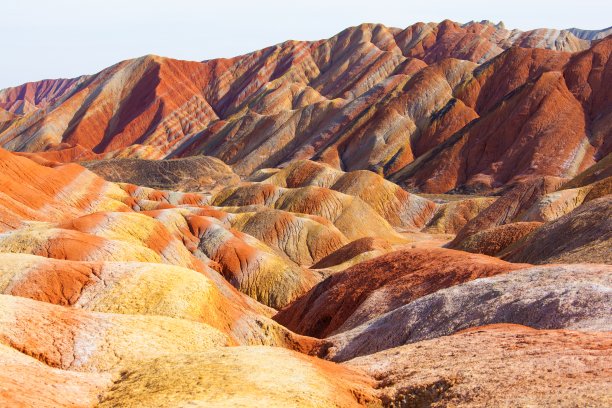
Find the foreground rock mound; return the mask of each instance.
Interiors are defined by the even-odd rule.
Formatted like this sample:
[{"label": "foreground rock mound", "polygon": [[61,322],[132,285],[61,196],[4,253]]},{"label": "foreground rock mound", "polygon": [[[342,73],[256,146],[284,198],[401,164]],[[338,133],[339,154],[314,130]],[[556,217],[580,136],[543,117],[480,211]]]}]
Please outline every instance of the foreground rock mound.
[{"label": "foreground rock mound", "polygon": [[268,318],[274,312],[237,291],[215,272],[206,274],[181,267],[151,263],[125,262],[108,262],[100,263],[64,261],[19,254],[0,254],[0,293],[24,297],[60,305],[66,305],[92,312],[114,313],[129,315],[162,316],[207,324],[228,336],[233,344],[244,344],[285,345],[290,348],[309,350],[314,344],[314,340],[297,336]]},{"label": "foreground rock mound", "polygon": [[451,334],[467,328],[496,323],[514,323],[542,329],[567,329],[591,331],[608,331],[612,322],[606,309],[612,300],[612,267],[605,265],[553,265],[529,268],[488,278],[479,279],[430,294],[352,329],[328,338],[330,344],[327,350],[327,356],[337,361],[341,361],[402,345]]},{"label": "foreground rock mound", "polygon": [[608,391],[611,375],[608,352],[612,344],[612,336],[608,333],[591,333],[562,330],[536,330],[516,325],[491,325],[472,329],[453,335],[395,348],[352,360],[345,364],[349,367],[361,369],[378,379],[377,394],[386,406],[425,406],[436,407],[457,406],[466,407],[499,406],[517,407],[526,406],[550,406],[563,407],[586,406],[608,406],[612,401]]},{"label": "foreground rock mound", "polygon": [[0,402],[3,406],[12,407],[30,407],[53,408],[61,407],[72,408],[86,408],[95,406],[98,402],[98,396],[108,387],[112,385],[112,376],[108,374],[73,372],[53,368],[6,345],[0,343],[0,384],[2,384],[2,391],[0,395]]},{"label": "foreground rock mound", "polygon": [[203,353],[178,355],[171,358],[162,357],[126,367],[119,378],[115,379],[113,386],[100,396],[100,407],[191,405],[213,407],[241,406],[248,407],[255,406],[278,407],[296,406],[305,407],[358,407],[377,400],[370,396],[372,380],[357,371],[279,348],[261,347],[233,347]]},{"label": "foreground rock mound", "polygon": [[294,331],[306,335],[323,338],[335,333],[346,331],[431,293],[478,278],[496,275],[518,269],[527,265],[515,265],[485,256],[468,254],[463,252],[445,249],[409,249],[390,253],[358,264],[340,273],[334,274],[277,314],[274,319]]},{"label": "foreground rock mound", "polygon": [[503,257],[514,262],[527,262],[536,264],[553,263],[577,263],[581,262],[612,263],[612,196],[608,195],[589,202],[555,221],[546,224],[511,247]]},{"label": "foreground rock mound", "polygon": [[98,313],[57,306],[16,296],[0,295],[0,342],[12,347],[53,367],[68,370],[93,372],[110,371],[128,363],[132,363],[158,356],[195,352],[199,352],[232,344],[228,337],[208,325],[185,320],[158,316]]}]

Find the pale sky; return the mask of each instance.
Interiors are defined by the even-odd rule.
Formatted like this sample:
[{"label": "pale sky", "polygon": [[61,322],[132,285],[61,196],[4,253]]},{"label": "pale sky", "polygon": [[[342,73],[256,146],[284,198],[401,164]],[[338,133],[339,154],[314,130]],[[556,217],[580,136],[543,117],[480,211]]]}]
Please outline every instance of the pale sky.
[{"label": "pale sky", "polygon": [[368,22],[403,28],[419,21],[438,22],[446,18],[462,23],[472,20],[504,21],[507,28],[531,29],[536,28],[566,28],[601,29],[612,25],[612,1],[608,0],[487,0],[459,0],[455,1],[425,0],[418,1],[406,0],[309,0],[231,0],[209,1],[183,0],[0,0],[0,37],[2,41],[0,64],[0,88],[47,78],[73,77],[83,74],[91,74],[122,60],[149,54],[154,54],[181,59],[196,60],[235,56],[287,40],[312,40],[327,38],[348,27]]}]

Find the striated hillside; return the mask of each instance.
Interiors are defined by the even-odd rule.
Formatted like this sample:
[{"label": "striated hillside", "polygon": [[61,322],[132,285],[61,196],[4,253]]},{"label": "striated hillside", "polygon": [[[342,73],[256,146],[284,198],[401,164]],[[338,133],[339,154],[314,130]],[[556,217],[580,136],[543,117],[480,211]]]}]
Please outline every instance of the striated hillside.
[{"label": "striated hillside", "polygon": [[[609,177],[587,184],[601,164],[566,185],[585,184],[569,191],[556,180],[517,184],[498,199],[462,197],[441,203],[444,195],[419,197],[368,171],[345,172],[312,161],[298,161],[285,168],[260,170],[250,181],[235,180],[228,168],[216,166],[196,192],[164,190],[105,180],[78,164],[63,164],[34,154],[18,155],[0,149],[0,376],[3,386],[0,405],[54,407],[202,405],[271,406],[389,406],[419,404],[473,406],[493,402],[508,405],[553,399],[551,388],[569,387],[580,392],[562,394],[563,406],[582,405],[606,406],[610,399],[604,385],[612,381],[609,365],[612,290],[610,258],[611,224],[600,219],[610,210]],[[112,160],[90,166],[102,174],[114,168],[113,177],[162,182],[150,169],[184,165],[184,160],[176,163]],[[507,259],[516,263],[438,246],[459,243],[459,249],[488,253],[495,247]],[[534,225],[525,234],[506,242],[518,225]],[[194,158],[194,163],[218,164],[214,160]],[[237,184],[218,189],[229,180]],[[490,233],[505,228],[505,234]],[[572,233],[572,240],[560,245]]]},{"label": "striated hillside", "polygon": [[291,41],[236,58],[193,62],[150,56],[122,62],[97,74],[70,80],[48,80],[0,91],[0,215],[0,407],[437,407],[612,406],[612,85],[612,36],[580,30],[507,30],[502,24],[441,22],[396,29],[370,23],[348,29],[330,39],[313,42]]},{"label": "striated hillside", "polygon": [[344,170],[370,169],[400,184],[426,192],[439,193],[455,189],[495,189],[520,177],[538,175],[571,178],[609,153],[610,77],[608,60],[612,46],[611,38],[578,38],[569,31],[541,30],[522,32],[485,22],[461,25],[447,20],[437,24],[416,24],[402,30],[369,23],[348,29],[329,39],[312,42],[290,41],[240,57],[194,62],[151,56],[121,62],[88,78],[32,83],[0,92],[0,108],[16,116],[0,123],[0,145],[8,150],[43,153],[50,160],[67,161],[125,157],[154,159],[204,155],[218,157],[243,177],[263,168],[277,167],[296,159],[314,159]]}]

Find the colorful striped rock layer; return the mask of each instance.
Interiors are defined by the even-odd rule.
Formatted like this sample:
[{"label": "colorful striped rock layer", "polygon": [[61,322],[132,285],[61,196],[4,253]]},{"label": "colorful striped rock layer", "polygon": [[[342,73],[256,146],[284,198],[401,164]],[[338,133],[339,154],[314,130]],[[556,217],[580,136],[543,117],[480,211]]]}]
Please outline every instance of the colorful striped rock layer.
[{"label": "colorful striped rock layer", "polygon": [[612,42],[611,30],[507,30],[503,24],[443,21],[398,29],[372,24],[352,27],[327,40],[287,42],[235,58],[192,62],[149,56],[121,62],[92,76],[34,82],[0,92],[0,407],[526,407],[611,407],[612,403]]}]

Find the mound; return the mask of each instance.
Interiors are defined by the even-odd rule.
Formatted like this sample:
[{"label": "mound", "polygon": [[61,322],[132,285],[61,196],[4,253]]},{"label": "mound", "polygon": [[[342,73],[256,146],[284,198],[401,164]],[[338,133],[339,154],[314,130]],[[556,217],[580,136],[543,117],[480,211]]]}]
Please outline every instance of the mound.
[{"label": "mound", "polygon": [[218,159],[205,156],[196,156],[188,158],[169,160],[119,159],[99,160],[80,163],[85,167],[108,181],[127,183],[162,190],[211,192],[240,182],[240,178],[233,172],[231,168]]},{"label": "mound", "polygon": [[277,314],[274,319],[295,332],[321,338],[348,330],[393,310],[414,300],[442,289],[478,278],[507,272],[526,266],[510,264],[487,256],[473,255],[446,249],[413,249],[393,252],[358,264],[340,273],[334,274]]},{"label": "mound", "polygon": [[494,256],[529,234],[536,230],[543,225],[541,222],[515,222],[491,228],[469,236],[464,240],[452,246],[453,249]]},{"label": "mound", "polygon": [[541,329],[567,329],[591,331],[610,331],[612,322],[606,308],[612,300],[612,267],[604,265],[585,265],[555,265],[534,267],[492,277],[479,279],[427,295],[352,329],[328,338],[327,357],[341,361],[410,343],[448,335],[467,328],[496,323],[514,323]]},{"label": "mound", "polygon": [[571,189],[585,186],[612,176],[612,152],[600,160],[595,164],[573,178],[562,186],[563,189]]},{"label": "mound", "polygon": [[0,250],[4,252],[32,254],[51,258],[81,261],[135,261],[172,264],[201,271],[211,262],[203,255],[198,259],[158,221],[142,214],[129,212],[121,213],[100,212],[74,219],[56,228],[46,224],[36,224],[0,235]]},{"label": "mound", "polygon": [[66,370],[99,372],[112,370],[123,365],[158,356],[202,351],[231,344],[227,336],[205,324],[158,316],[143,316],[119,314],[94,313],[35,301],[15,296],[0,295],[0,342],[12,347],[43,362],[49,366]]},{"label": "mound", "polygon": [[566,215],[541,227],[533,233],[502,254],[503,258],[515,262],[527,262],[536,264],[553,263],[577,263],[582,262],[605,263],[612,263],[612,254],[610,250],[612,239],[612,196],[608,195],[601,198],[588,202]]},{"label": "mound", "polygon": [[435,206],[432,202],[421,197],[408,193],[400,187],[386,180],[381,176],[369,171],[360,171],[344,172],[336,170],[325,164],[304,160],[300,160],[293,163],[261,182],[289,188],[298,188],[311,186],[324,187],[360,198],[368,204],[394,227],[420,230],[432,216]]},{"label": "mound", "polygon": [[40,165],[29,159],[15,155],[0,149],[0,184],[3,188],[0,192],[0,231],[17,228],[26,220],[62,222],[94,211],[129,211],[130,209],[123,201],[129,201],[129,196],[114,184],[107,182],[80,166],[74,164],[51,168]]},{"label": "mound", "polygon": [[363,260],[367,257],[375,257],[384,253],[392,250],[391,246],[386,240],[368,237],[355,240],[347,244],[328,255],[312,266],[313,269],[330,268],[344,264],[361,262]]},{"label": "mound", "polygon": [[320,217],[303,215],[277,210],[263,208],[255,213],[240,213],[232,223],[232,227],[254,237],[287,255],[292,261],[299,265],[309,266],[327,256],[347,243],[348,239],[329,221]]},{"label": "mound", "polygon": [[98,403],[98,396],[103,390],[112,385],[112,375],[96,373],[83,373],[54,369],[10,347],[0,344],[0,382],[2,386],[2,393],[0,393],[0,404],[12,407],[30,407],[53,408],[61,407],[72,408],[88,408]]},{"label": "mound", "polygon": [[266,317],[271,314],[271,310],[236,291],[215,272],[208,272],[209,277],[189,269],[168,265],[131,262],[115,262],[93,263],[55,260],[28,255],[2,254],[0,268],[0,293],[21,296],[95,312],[151,316],[163,316],[207,324],[225,334],[235,343],[245,344],[285,345],[291,348],[311,347],[312,341],[294,335]]},{"label": "mound", "polygon": [[492,325],[472,329],[453,335],[395,348],[349,361],[345,366],[363,370],[378,380],[377,396],[388,406],[429,406],[433,407],[456,406],[468,407],[487,406],[553,406],[562,407],[585,406],[606,406],[611,402],[607,391],[610,375],[607,352],[612,345],[612,336],[608,333],[590,333],[562,330],[536,330],[516,325]]},{"label": "mound", "polygon": [[555,178],[538,178],[534,179],[530,179],[519,182],[512,186],[499,198],[466,224],[457,234],[455,238],[450,245],[452,247],[471,235],[497,226],[517,221],[520,216],[528,210],[545,195],[556,190],[560,183],[560,180]]},{"label": "mound", "polygon": [[612,177],[608,177],[604,179],[582,187],[570,189],[561,189],[555,192],[547,194],[541,198],[523,214],[517,219],[521,221],[539,221],[544,222],[554,220],[570,212],[581,205],[594,199],[599,198],[612,193]]},{"label": "mound", "polygon": [[310,270],[305,270],[279,256],[266,245],[247,235],[224,227],[222,223],[212,217],[189,217],[188,223],[194,234],[199,240],[198,248],[209,257],[221,265],[221,271],[225,278],[237,289],[264,304],[274,308],[284,307],[294,299],[312,287],[318,280]]},{"label": "mound", "polygon": [[444,234],[455,234],[461,230],[466,224],[494,202],[497,198],[490,198],[480,197],[478,198],[472,198],[444,203],[439,206],[433,217],[428,223],[424,232]]},{"label": "mound", "polygon": [[250,407],[284,407],[289,406],[312,407],[330,406],[339,407],[358,407],[376,401],[371,395],[372,380],[357,371],[278,348],[264,347],[234,347],[196,354],[186,354],[169,358],[162,357],[126,367],[113,386],[100,396],[100,407],[133,406],[162,406],[186,404],[211,407],[237,406]]},{"label": "mound", "polygon": [[[313,186],[293,189],[282,188],[269,184],[253,184],[228,188],[223,190],[215,196],[212,203],[218,206],[238,206],[261,205],[276,209],[297,213],[301,213],[319,216],[330,221],[350,240],[373,236],[386,239],[390,242],[406,242],[403,238],[393,230],[392,226],[366,203],[359,198],[331,190],[326,188]],[[364,222],[354,222],[360,219]]]}]

